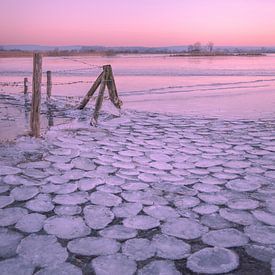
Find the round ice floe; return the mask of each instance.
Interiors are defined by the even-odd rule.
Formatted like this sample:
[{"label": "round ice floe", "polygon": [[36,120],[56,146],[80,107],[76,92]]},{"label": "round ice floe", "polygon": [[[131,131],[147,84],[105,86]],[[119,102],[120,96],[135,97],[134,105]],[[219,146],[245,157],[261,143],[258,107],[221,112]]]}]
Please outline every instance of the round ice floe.
[{"label": "round ice floe", "polygon": [[223,165],[224,167],[233,168],[241,168],[241,169],[250,167],[251,163],[248,161],[236,161],[232,160],[232,161],[225,162]]},{"label": "round ice floe", "polygon": [[76,183],[67,183],[69,184],[65,184],[57,185],[60,187],[56,190],[52,192],[54,193],[57,194],[68,194],[72,193],[76,191],[78,187]]},{"label": "round ice floe", "polygon": [[213,248],[205,248],[196,252],[189,257],[187,261],[187,267],[194,272],[206,274],[217,274],[226,273],[231,271],[237,268],[239,264],[239,258],[237,254],[228,249],[215,247]]},{"label": "round ice floe", "polygon": [[13,197],[11,196],[0,196],[0,208],[3,208],[11,204],[15,201]]},{"label": "round ice floe", "polygon": [[39,180],[43,179],[49,176],[49,173],[41,170],[39,169],[27,169],[23,170],[23,172],[24,175],[34,179]]},{"label": "round ice floe", "polygon": [[172,165],[169,164],[165,162],[155,161],[154,161],[149,164],[149,165],[154,168],[160,170],[171,170],[173,169]]},{"label": "round ice floe", "polygon": [[51,200],[51,198],[47,195],[39,194],[36,198],[31,200],[26,203],[26,208],[27,208],[33,211],[38,212],[44,213],[45,212],[49,212],[53,210],[54,206],[54,205]]},{"label": "round ice floe", "polygon": [[19,233],[4,228],[0,228],[0,257],[3,258],[8,258],[16,255],[16,250],[19,243],[23,237],[23,235]]},{"label": "round ice floe", "polygon": [[259,202],[255,200],[247,198],[237,198],[235,199],[231,199],[227,204],[228,207],[233,209],[246,210],[255,209],[259,206]]},{"label": "round ice floe", "polygon": [[108,207],[114,206],[118,206],[122,201],[123,200],[119,197],[115,195],[100,191],[96,191],[91,194],[89,198],[92,203],[95,204],[105,206],[110,206]]},{"label": "round ice floe", "polygon": [[96,167],[94,163],[91,159],[82,157],[78,157],[74,159],[73,159],[71,163],[73,164],[75,168],[87,171],[95,170]]},{"label": "round ice floe", "polygon": [[223,229],[219,230],[211,231],[202,236],[202,240],[204,243],[212,246],[229,248],[230,247],[235,247],[242,246],[248,243],[248,237],[244,234],[241,232],[237,230],[232,228],[227,228],[229,229]]},{"label": "round ice floe", "polygon": [[27,215],[26,215],[19,219],[15,226],[18,230],[28,233],[34,233],[40,231],[43,227],[44,222],[46,218],[46,216],[36,213],[32,213]]},{"label": "round ice floe", "polygon": [[184,196],[180,196],[175,199],[174,204],[176,207],[182,209],[195,207],[195,206],[199,205],[200,201],[198,198],[194,197]]},{"label": "round ice floe", "polygon": [[104,237],[109,238],[121,240],[124,240],[134,238],[137,234],[137,230],[130,228],[128,228],[122,225],[115,225],[108,227],[100,231],[99,234]]},{"label": "round ice floe", "polygon": [[246,253],[250,256],[258,260],[265,262],[271,262],[274,257],[275,259],[275,246],[271,247],[267,247],[262,245],[250,244],[252,245],[246,245],[245,248]]},{"label": "round ice floe", "polygon": [[153,246],[149,240],[141,238],[135,238],[137,239],[132,239],[125,242],[122,247],[122,253],[129,257],[130,258],[137,261],[142,261],[152,257],[155,255],[156,250],[155,246]]},{"label": "round ice floe", "polygon": [[161,227],[161,229],[162,233],[180,238],[188,240],[195,239],[200,237],[209,230],[208,229],[208,228],[200,224],[194,220],[185,218],[179,218],[177,219],[171,220],[164,223]]},{"label": "round ice floe", "polygon": [[209,193],[218,192],[221,190],[221,187],[217,185],[202,183],[197,183],[193,185],[193,188],[201,192]]},{"label": "round ice floe", "polygon": [[261,187],[261,184],[243,179],[238,179],[230,181],[226,184],[226,187],[232,190],[242,192],[254,191]]},{"label": "round ice floe", "polygon": [[121,186],[124,190],[136,191],[145,189],[149,187],[149,185],[145,183],[139,182],[128,182],[130,183],[126,183]]},{"label": "round ice floe", "polygon": [[225,219],[232,222],[242,225],[250,225],[255,223],[256,221],[254,217],[249,212],[241,210],[237,210],[233,209],[224,208],[219,210],[219,214]]},{"label": "round ice floe", "polygon": [[199,215],[191,210],[189,209],[177,209],[177,211],[180,215],[181,216],[185,218],[198,219],[199,217]]},{"label": "round ice floe", "polygon": [[82,179],[77,182],[78,186],[79,189],[83,191],[89,191],[95,188],[95,187],[104,183],[102,179],[98,178],[92,178],[94,179],[89,178],[85,178],[83,179]]},{"label": "round ice floe", "polygon": [[83,211],[84,213],[85,220],[88,226],[93,229],[101,229],[105,227],[110,223],[112,222],[114,218],[114,214],[112,212],[109,208],[103,206],[89,205],[90,206],[86,206]]},{"label": "round ice floe", "polygon": [[269,212],[275,213],[275,200],[273,199],[267,199],[265,203],[266,203],[266,207]]},{"label": "round ice floe", "polygon": [[270,213],[262,210],[256,210],[252,211],[252,213],[256,219],[268,225],[272,225],[275,226],[275,214]]},{"label": "round ice floe", "polygon": [[159,153],[153,153],[149,155],[150,159],[155,161],[168,162],[172,161],[172,158],[169,156],[165,154]]},{"label": "round ice floe", "polygon": [[76,205],[85,203],[88,199],[87,200],[88,194],[88,193],[81,191],[79,192],[78,192],[62,195],[56,195],[53,200],[54,202],[58,204],[71,205]]},{"label": "round ice floe", "polygon": [[0,226],[7,226],[15,224],[20,218],[27,214],[28,214],[28,210],[20,207],[12,207],[10,208],[0,209]]},{"label": "round ice floe", "polygon": [[123,220],[123,225],[127,227],[136,229],[145,230],[151,229],[159,226],[160,225],[159,220],[156,219],[149,216],[143,215],[138,215],[136,216],[127,218]]},{"label": "round ice floe", "polygon": [[123,151],[119,151],[118,153],[123,156],[134,157],[142,156],[143,154],[142,152],[131,150],[125,150]]},{"label": "round ice floe", "polygon": [[171,236],[161,234],[154,236],[154,237],[152,241],[153,244],[156,248],[157,256],[162,258],[174,260],[181,259],[188,257],[191,249],[191,246],[183,241]]},{"label": "round ice floe", "polygon": [[201,204],[193,208],[192,210],[197,213],[202,215],[215,213],[216,212],[219,210],[219,207],[215,205],[203,203],[201,203]]},{"label": "round ice floe", "polygon": [[127,169],[133,169],[135,168],[135,164],[132,162],[126,162],[118,161],[111,164],[116,168]]},{"label": "round ice floe", "polygon": [[82,210],[80,206],[74,205],[60,205],[62,206],[57,206],[55,207],[54,212],[58,215],[68,215],[68,216],[80,214]]},{"label": "round ice floe", "polygon": [[125,179],[119,178],[121,177],[113,176],[109,176],[108,178],[107,176],[105,180],[106,184],[111,185],[118,185],[120,186],[124,184],[125,183]]},{"label": "round ice floe", "polygon": [[85,177],[85,172],[84,174],[83,170],[77,169],[71,169],[73,170],[66,171],[64,174],[64,178],[68,180],[78,180]]},{"label": "round ice floe", "polygon": [[173,262],[172,261],[164,260],[156,260],[158,261],[153,261],[146,265],[140,270],[139,269],[138,275],[159,275],[163,274],[168,275],[179,275],[181,274],[176,268]]},{"label": "round ice floe", "polygon": [[18,168],[7,166],[1,165],[0,168],[0,176],[5,175],[14,175],[22,172],[22,170]]},{"label": "round ice floe", "polygon": [[59,163],[67,163],[71,161],[71,157],[67,156],[66,156],[50,155],[46,157],[45,156],[45,160],[50,161],[48,162]]},{"label": "round ice floe", "polygon": [[9,259],[1,261],[0,262],[0,274],[3,275],[19,274],[26,275],[32,275],[34,271],[35,267],[35,266],[24,260],[20,258],[11,258],[13,259]]},{"label": "round ice floe", "polygon": [[47,235],[40,235],[32,234],[22,240],[19,245],[17,249],[17,253],[23,258],[32,264],[36,266],[43,267],[51,266],[59,264],[65,262],[68,256],[67,250],[60,245],[57,240],[55,236]]},{"label": "round ice floe", "polygon": [[91,265],[91,266],[94,271],[96,275],[106,275],[115,274],[132,275],[136,272],[137,268],[136,262],[130,259],[126,256],[118,253],[114,255],[100,256],[92,260]]},{"label": "round ice floe", "polygon": [[218,213],[214,213],[214,214],[207,215],[203,215],[201,219],[201,223],[209,227],[209,228],[216,229],[220,229],[232,227],[232,223],[231,223],[225,219],[221,217]]},{"label": "round ice floe", "polygon": [[274,170],[272,171],[268,171],[265,173],[265,177],[272,178],[270,179],[275,179],[275,171]]},{"label": "round ice floe", "polygon": [[98,191],[107,193],[116,194],[117,194],[123,191],[122,190],[119,186],[114,186],[105,184],[105,185],[98,186],[96,189]]},{"label": "round ice floe", "polygon": [[218,193],[208,194],[203,193],[199,193],[198,196],[201,200],[207,203],[212,204],[219,205],[223,205],[227,203],[228,199],[223,195]]},{"label": "round ice floe", "polygon": [[38,194],[39,190],[37,187],[31,186],[21,186],[23,187],[18,187],[14,188],[11,192],[11,194],[14,198],[15,200],[20,201],[24,201],[28,200],[32,198]]},{"label": "round ice floe", "polygon": [[66,179],[62,176],[56,175],[52,175],[54,176],[51,176],[47,178],[47,182],[49,182],[53,184],[62,184],[67,182],[68,180]]},{"label": "round ice floe", "polygon": [[89,235],[91,231],[89,227],[85,224],[84,220],[80,217],[68,216],[54,216],[47,219],[44,224],[44,230],[49,234],[55,235],[59,238],[64,239],[70,239],[82,237]]},{"label": "round ice floe", "polygon": [[116,241],[111,239],[99,237],[85,237],[87,238],[82,238],[73,240],[68,243],[68,250],[73,253],[78,255],[89,256],[95,256],[106,255],[115,254],[120,248],[120,244]]},{"label": "round ice floe", "polygon": [[142,204],[138,203],[123,203],[118,206],[113,208],[113,213],[114,213],[116,217],[125,218],[137,215],[142,209]]},{"label": "round ice floe", "polygon": [[253,241],[264,244],[275,244],[275,226],[256,225],[252,225],[244,228],[244,231],[247,236]]},{"label": "round ice floe", "polygon": [[159,178],[156,176],[152,174],[144,173],[140,173],[138,177],[141,181],[148,183],[157,182],[159,181]]},{"label": "round ice floe", "polygon": [[56,266],[45,268],[35,273],[35,275],[81,275],[83,274],[80,268],[77,267],[69,263],[65,262]]},{"label": "round ice floe", "polygon": [[199,180],[202,184],[203,183],[215,185],[221,185],[225,183],[225,181],[224,180],[218,179],[214,177],[210,176],[207,176],[202,178]]},{"label": "round ice floe", "polygon": [[171,218],[175,218],[179,217],[179,215],[176,211],[176,210],[168,206],[156,205],[152,205],[154,206],[151,206],[143,208],[143,211],[150,216],[160,220],[165,220]]},{"label": "round ice floe", "polygon": [[[0,185],[0,194],[3,193],[7,192],[10,188],[10,186],[6,185]],[[0,179],[1,181],[1,177]]]},{"label": "round ice floe", "polygon": [[195,166],[201,168],[207,168],[220,165],[224,162],[223,161],[212,159],[203,159],[205,160],[201,160],[195,163]]},{"label": "round ice floe", "polygon": [[217,172],[213,174],[214,177],[221,180],[232,180],[237,178],[238,176],[239,175],[229,173],[221,172]]}]

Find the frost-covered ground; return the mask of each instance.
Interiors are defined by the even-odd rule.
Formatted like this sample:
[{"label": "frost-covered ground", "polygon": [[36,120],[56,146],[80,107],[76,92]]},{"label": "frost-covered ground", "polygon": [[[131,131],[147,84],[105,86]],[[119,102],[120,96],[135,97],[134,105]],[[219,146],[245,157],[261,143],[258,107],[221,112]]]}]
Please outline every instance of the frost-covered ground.
[{"label": "frost-covered ground", "polygon": [[149,274],[196,274],[200,273],[219,274],[273,274],[275,267],[275,119],[236,120],[208,119],[127,111],[119,118],[101,120],[98,128],[90,127],[84,115],[81,120],[52,128],[43,139],[36,140],[25,137],[17,139],[16,144],[1,144],[0,193],[0,274],[70,274],[74,275],[81,274]]}]

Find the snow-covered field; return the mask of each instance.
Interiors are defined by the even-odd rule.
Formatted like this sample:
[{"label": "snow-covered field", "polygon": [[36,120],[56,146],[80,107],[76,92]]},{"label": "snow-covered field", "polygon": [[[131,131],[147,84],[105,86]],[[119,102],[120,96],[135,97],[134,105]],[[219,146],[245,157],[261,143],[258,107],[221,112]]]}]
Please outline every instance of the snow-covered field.
[{"label": "snow-covered field", "polygon": [[54,127],[46,134],[45,138],[36,140],[25,137],[19,138],[15,144],[1,146],[0,194],[0,274],[94,274],[175,274],[195,274],[199,273],[218,274],[224,273],[237,274],[271,274],[271,262],[275,257],[275,139],[275,119],[233,120],[198,118],[188,118],[178,115],[164,115],[131,111],[127,111],[119,118],[102,120],[99,128],[90,128],[88,115],[80,120]]}]

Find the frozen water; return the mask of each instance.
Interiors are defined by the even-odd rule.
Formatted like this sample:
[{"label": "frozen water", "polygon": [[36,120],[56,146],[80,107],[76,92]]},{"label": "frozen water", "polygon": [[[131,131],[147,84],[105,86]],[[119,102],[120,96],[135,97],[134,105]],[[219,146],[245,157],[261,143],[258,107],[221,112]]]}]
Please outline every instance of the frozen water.
[{"label": "frozen water", "polygon": [[243,192],[254,191],[261,187],[261,184],[254,182],[242,179],[238,179],[230,181],[226,184],[226,187],[232,190],[237,191]]},{"label": "frozen water", "polygon": [[275,214],[270,213],[262,210],[256,210],[252,211],[252,213],[256,219],[268,225],[272,225],[275,226]]},{"label": "frozen water", "polygon": [[110,206],[108,207],[114,206],[118,206],[122,201],[123,200],[119,197],[115,195],[100,191],[96,191],[91,194],[89,198],[92,203],[95,204],[105,206]]},{"label": "frozen water", "polygon": [[137,231],[135,229],[124,227],[126,226],[120,225],[115,225],[108,227],[100,231],[99,234],[104,237],[109,238],[121,240],[126,240],[132,238],[133,238],[137,235]]},{"label": "frozen water", "polygon": [[16,250],[19,243],[23,237],[23,235],[14,231],[3,228],[0,228],[0,257],[3,258],[8,258],[16,255]]},{"label": "frozen water", "polygon": [[37,180],[43,179],[49,176],[48,172],[43,171],[38,169],[25,169],[24,171],[23,169],[23,174],[28,177],[33,178]]},{"label": "frozen water", "polygon": [[202,240],[204,243],[212,246],[229,248],[230,247],[234,247],[243,246],[248,243],[248,237],[241,232],[235,229],[231,228],[227,229],[223,229],[212,231],[209,232],[204,235],[203,234]]},{"label": "frozen water", "polygon": [[119,154],[123,156],[134,157],[143,156],[143,153],[138,151],[129,150],[125,150],[123,151],[119,151]]},{"label": "frozen water", "polygon": [[158,161],[154,161],[149,164],[149,165],[154,168],[160,170],[171,170],[173,169],[172,165],[169,164],[165,162]]},{"label": "frozen water", "polygon": [[225,219],[232,222],[242,225],[250,225],[255,223],[256,221],[254,217],[249,212],[241,210],[237,210],[233,209],[224,208],[219,210],[219,214]]},{"label": "frozen water", "polygon": [[275,200],[273,199],[267,199],[265,203],[266,203],[266,207],[269,212],[275,213]]},{"label": "frozen water", "polygon": [[113,176],[109,176],[111,177],[106,177],[106,181],[105,179],[106,184],[111,185],[118,185],[120,186],[124,184],[125,183],[125,179],[123,179],[119,177]]},{"label": "frozen water", "polygon": [[43,227],[44,222],[46,218],[46,216],[36,213],[33,213],[25,215],[23,217],[19,219],[15,226],[18,230],[28,233],[34,233],[40,231]]},{"label": "frozen water", "polygon": [[159,153],[153,153],[149,155],[150,159],[156,161],[167,162],[171,162],[173,159],[169,156],[165,154]]},{"label": "frozen water", "polygon": [[158,261],[153,261],[146,265],[140,270],[139,269],[138,275],[179,275],[181,274],[176,268],[173,262],[172,261],[164,260],[156,260]]},{"label": "frozen water", "polygon": [[68,256],[67,250],[60,245],[57,240],[55,236],[47,235],[40,235],[32,234],[22,240],[19,245],[17,249],[17,253],[23,258],[27,261],[36,266],[40,267],[44,267],[56,265],[65,262]]},{"label": "frozen water", "polygon": [[118,206],[113,208],[113,213],[114,213],[116,217],[125,218],[133,216],[136,216],[142,209],[142,204],[140,203],[122,203]]},{"label": "frozen water", "polygon": [[257,225],[252,225],[244,228],[244,231],[247,236],[253,241],[264,244],[275,244],[275,226]]},{"label": "frozen water", "polygon": [[81,275],[83,274],[80,268],[77,267],[69,263],[66,262],[52,267],[48,267],[40,270],[41,271],[36,272],[35,275]]},{"label": "frozen water", "polygon": [[83,211],[84,213],[85,220],[88,226],[93,229],[100,229],[105,228],[108,224],[112,222],[114,218],[114,215],[112,211],[108,208],[104,206],[88,205],[90,206],[86,206]]},{"label": "frozen water", "polygon": [[97,189],[97,191],[99,191],[108,193],[117,194],[123,191],[122,190],[119,186],[105,185],[107,184],[99,186],[95,189]]},{"label": "frozen water", "polygon": [[79,189],[83,191],[89,191],[95,188],[95,187],[104,183],[102,179],[98,178],[91,179],[85,178],[83,179],[82,179],[77,182],[78,186]]},{"label": "frozen water", "polygon": [[207,176],[205,177],[200,179],[200,182],[208,184],[217,185],[221,185],[225,183],[225,181],[211,176]]},{"label": "frozen water", "polygon": [[21,173],[22,171],[21,169],[13,167],[1,165],[0,168],[0,176],[5,175],[13,175]]},{"label": "frozen water", "polygon": [[220,209],[219,208],[218,206],[204,203],[201,203],[201,204],[193,208],[192,210],[197,213],[201,215],[207,214],[211,214],[216,212]]},{"label": "frozen water", "polygon": [[156,249],[154,245],[152,245],[150,241],[146,239],[139,238],[135,238],[127,241],[123,244],[122,249],[122,253],[129,257],[130,258],[137,261],[142,261],[152,257],[155,255]]},{"label": "frozen water", "polygon": [[11,204],[15,201],[13,197],[11,196],[0,196],[0,208],[3,208]]},{"label": "frozen water", "polygon": [[77,192],[68,194],[60,195],[56,195],[53,200],[55,203],[65,205],[76,205],[85,203],[88,199],[87,200],[88,193],[81,191],[79,192]]},{"label": "frozen water", "polygon": [[49,177],[48,176],[47,181],[54,184],[62,184],[67,182],[68,180],[66,179],[62,176],[56,175],[54,175]]},{"label": "frozen water", "polygon": [[73,253],[78,255],[89,256],[95,256],[106,255],[115,254],[120,248],[120,244],[116,241],[111,239],[99,237],[85,237],[87,238],[82,238],[73,240],[68,243],[68,250]]},{"label": "frozen water", "polygon": [[157,182],[159,181],[159,178],[156,176],[152,174],[144,173],[140,173],[138,177],[141,181],[148,183]]},{"label": "frozen water", "polygon": [[28,210],[20,207],[12,207],[10,208],[0,209],[0,226],[7,226],[15,224],[20,218],[27,214],[28,214]]},{"label": "frozen water", "polygon": [[245,250],[248,255],[258,260],[265,262],[271,262],[274,257],[275,259],[275,245],[272,249],[272,247],[266,247],[261,245],[251,244],[246,246],[245,245]]},{"label": "frozen water", "polygon": [[194,220],[185,218],[179,218],[177,219],[171,220],[164,223],[161,227],[161,229],[162,233],[180,238],[188,240],[190,240],[198,238],[208,231],[208,228],[200,224]]},{"label": "frozen water", "polygon": [[114,254],[116,255],[100,256],[92,260],[91,265],[96,275],[106,275],[115,274],[132,275],[136,273],[137,267],[136,263],[123,254]]},{"label": "frozen water", "polygon": [[78,169],[71,169],[73,170],[66,171],[64,174],[64,178],[68,180],[78,180],[85,177],[85,173],[82,170]]},{"label": "frozen water", "polygon": [[31,200],[26,203],[25,207],[33,211],[38,212],[44,213],[45,212],[49,212],[53,210],[54,209],[54,205],[52,202],[50,197],[49,196],[40,194],[35,198]]},{"label": "frozen water", "polygon": [[152,205],[154,206],[151,206],[143,208],[143,211],[150,216],[151,216],[157,219],[161,220],[165,220],[171,218],[175,218],[179,217],[179,214],[172,208],[168,206],[156,205]]},{"label": "frozen water", "polygon": [[76,183],[69,183],[67,184],[63,184],[59,185],[59,188],[58,189],[54,191],[54,193],[59,194],[69,194],[75,192],[77,190],[78,186]]},{"label": "frozen water", "polygon": [[136,229],[145,230],[151,229],[159,226],[160,225],[159,220],[156,219],[149,216],[143,215],[139,215],[131,217],[130,217],[123,220],[123,225],[127,227]]},{"label": "frozen water", "polygon": [[188,257],[191,250],[191,246],[183,241],[178,239],[174,237],[161,234],[162,235],[155,235],[152,241],[154,246],[156,247],[157,256],[163,258],[167,259],[176,260],[186,258]]},{"label": "frozen water", "polygon": [[[0,185],[0,194],[3,193],[7,192],[10,188],[10,186],[6,185]],[[0,179],[1,181],[1,177]]]},{"label": "frozen water", "polygon": [[133,162],[129,162],[115,161],[117,162],[113,162],[112,165],[116,168],[129,169],[133,169],[135,168],[135,164]]},{"label": "frozen water", "polygon": [[198,198],[194,197],[185,196],[181,196],[181,197],[176,198],[174,202],[174,205],[179,208],[181,209],[190,208],[194,207],[200,204],[200,200]]},{"label": "frozen water", "polygon": [[247,198],[235,198],[237,199],[232,199],[227,203],[228,207],[234,209],[244,210],[257,209],[255,208],[259,207],[259,202],[255,200]]},{"label": "frozen water", "polygon": [[9,259],[1,261],[0,262],[0,274],[3,275],[11,275],[15,274],[20,275],[32,275],[34,271],[35,267],[26,261],[21,258],[11,258],[13,259]]},{"label": "frozen water", "polygon": [[91,231],[89,227],[85,224],[84,220],[80,217],[70,216],[54,216],[47,219],[44,224],[44,230],[49,234],[55,235],[59,238],[64,239],[72,239],[82,237],[89,235]]},{"label": "frozen water", "polygon": [[66,215],[68,216],[80,214],[82,211],[81,207],[76,205],[62,205],[60,206],[56,206],[54,210],[54,212],[58,215]]},{"label": "frozen water", "polygon": [[74,159],[73,159],[71,163],[73,164],[75,168],[87,171],[95,170],[96,167],[94,163],[91,159],[82,157],[78,157]]},{"label": "frozen water", "polygon": [[231,271],[237,268],[239,264],[239,258],[237,254],[228,249],[215,247],[213,248],[205,248],[196,252],[189,257],[187,261],[187,267],[194,272],[208,274],[217,274],[226,273]]},{"label": "frozen water", "polygon": [[222,164],[223,162],[223,161],[212,159],[203,159],[195,163],[195,166],[201,168],[207,168],[215,166],[218,166]]},{"label": "frozen water", "polygon": [[31,186],[23,186],[21,187],[16,187],[12,190],[10,194],[13,196],[16,201],[24,201],[28,200],[32,198],[38,194],[39,190],[37,187]]},{"label": "frozen water", "polygon": [[231,223],[225,219],[221,217],[218,213],[214,213],[214,214],[207,215],[203,215],[201,218],[201,223],[213,229],[219,229],[228,228],[233,226],[232,223]]},{"label": "frozen water", "polygon": [[33,181],[29,179],[27,179],[21,176],[13,175],[8,175],[3,178],[3,182],[9,185],[27,185],[25,186],[32,185],[39,185],[42,184],[38,181]]}]

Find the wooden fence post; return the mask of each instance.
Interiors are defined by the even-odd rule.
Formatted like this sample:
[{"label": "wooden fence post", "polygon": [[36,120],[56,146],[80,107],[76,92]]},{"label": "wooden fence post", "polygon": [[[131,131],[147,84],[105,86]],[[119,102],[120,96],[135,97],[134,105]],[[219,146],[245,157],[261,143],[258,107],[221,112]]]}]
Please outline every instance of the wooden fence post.
[{"label": "wooden fence post", "polygon": [[47,71],[47,100],[49,100],[51,96],[52,88],[52,76],[51,71]]},{"label": "wooden fence post", "polygon": [[30,124],[31,132],[31,136],[38,137],[40,136],[40,113],[41,93],[42,69],[42,55],[39,53],[34,53],[33,58],[33,71],[32,92],[32,98],[31,113]]},{"label": "wooden fence post", "polygon": [[28,92],[28,78],[24,78],[24,94],[27,94]]}]

